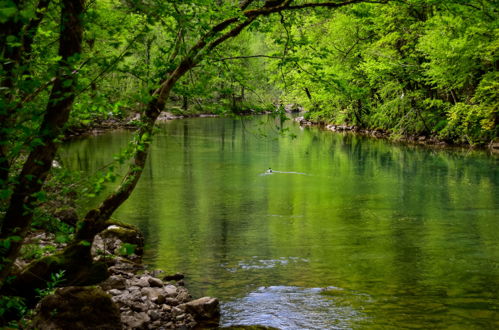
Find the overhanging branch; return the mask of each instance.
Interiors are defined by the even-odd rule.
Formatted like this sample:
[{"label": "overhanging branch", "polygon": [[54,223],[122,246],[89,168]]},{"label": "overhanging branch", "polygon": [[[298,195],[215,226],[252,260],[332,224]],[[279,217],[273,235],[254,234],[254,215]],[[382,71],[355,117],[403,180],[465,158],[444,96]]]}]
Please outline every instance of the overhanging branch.
[{"label": "overhanging branch", "polygon": [[220,58],[218,59],[214,59],[211,61],[216,62],[230,60],[246,59],[251,58],[267,58],[276,59],[280,59],[282,58],[277,56],[263,55],[249,55],[245,56],[239,56]]}]

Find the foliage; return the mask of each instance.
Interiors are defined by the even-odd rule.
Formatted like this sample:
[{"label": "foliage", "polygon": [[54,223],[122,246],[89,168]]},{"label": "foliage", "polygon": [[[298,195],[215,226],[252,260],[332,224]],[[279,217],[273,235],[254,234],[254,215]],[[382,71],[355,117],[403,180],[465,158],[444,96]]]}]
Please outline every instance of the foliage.
[{"label": "foliage", "polygon": [[9,328],[18,328],[17,322],[13,321],[7,322],[7,320],[12,319],[19,319],[28,313],[28,309],[25,302],[23,298],[15,296],[10,296],[2,295],[0,298],[0,322],[5,324],[6,322]]},{"label": "foliage", "polygon": [[[387,130],[399,135],[417,134],[436,135],[449,141],[483,144],[497,137],[498,99],[498,25],[496,4],[492,1],[429,0],[383,1],[368,4],[361,1],[327,2],[327,6],[319,0],[274,1],[202,0],[185,1],[111,0],[41,0],[37,1],[0,1],[0,209],[1,220],[0,229],[0,284],[4,285],[29,229],[35,227],[53,231],[83,254],[89,253],[88,245],[114,212],[132,193],[144,168],[156,121],[161,110],[180,111],[184,114],[206,112],[237,115],[250,109],[267,110],[272,106],[280,127],[285,119],[283,104],[292,103],[305,106],[311,119]],[[83,179],[52,165],[65,134],[70,127],[83,127],[106,120],[126,120],[138,113],[137,130],[128,147],[115,160],[127,168],[122,176],[116,163],[102,170],[96,179],[77,184]],[[77,224],[63,224],[54,212],[82,196],[94,196],[104,190],[104,184],[116,181],[120,182],[117,190],[109,194],[97,208],[89,210]],[[41,254],[37,250],[29,252],[35,257]]]},{"label": "foliage", "polygon": [[123,256],[129,256],[135,253],[135,252],[137,245],[135,244],[127,243],[123,243],[119,248],[119,254]]},{"label": "foliage", "polygon": [[42,298],[46,296],[54,293],[56,288],[64,281],[64,276],[65,272],[66,271],[62,270],[56,273],[52,273],[50,276],[50,280],[45,284],[47,284],[46,288],[42,289],[36,289],[37,294],[39,298]]},{"label": "foliage", "polygon": [[268,40],[278,52],[285,43],[287,55],[277,66],[283,70],[282,78],[275,74],[275,82],[287,92],[284,98],[289,102],[297,102],[306,106],[309,111],[306,116],[310,119],[341,124],[350,124],[373,129],[383,129],[399,135],[435,135],[452,142],[475,144],[486,144],[497,135],[497,103],[498,98],[497,77],[497,35],[498,31],[497,12],[493,2],[488,1],[465,3],[458,1],[439,1],[419,1],[393,2],[385,6],[354,5],[334,12],[318,11],[297,19],[299,23],[290,28],[287,42],[283,38],[282,27],[276,25]]}]

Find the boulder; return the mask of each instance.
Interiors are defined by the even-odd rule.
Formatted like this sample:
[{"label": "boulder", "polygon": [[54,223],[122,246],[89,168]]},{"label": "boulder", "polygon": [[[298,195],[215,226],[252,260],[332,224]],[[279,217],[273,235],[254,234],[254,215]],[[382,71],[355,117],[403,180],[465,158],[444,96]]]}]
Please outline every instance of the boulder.
[{"label": "boulder", "polygon": [[120,318],[120,312],[118,308],[112,301],[110,296],[97,287],[67,287],[56,290],[55,294],[47,296],[41,300],[37,308],[33,323],[34,328],[39,329],[55,330],[72,329],[122,329],[122,324]]},{"label": "boulder", "polygon": [[163,282],[159,279],[157,278],[152,277],[148,278],[149,285],[152,287],[163,287]]},{"label": "boulder", "polygon": [[92,255],[97,256],[100,254],[115,254],[120,251],[125,244],[134,247],[133,254],[140,256],[143,254],[144,240],[143,234],[138,229],[128,225],[119,225],[115,224],[109,226],[95,237],[92,249]]},{"label": "boulder", "polygon": [[177,296],[178,292],[177,287],[176,287],[172,285],[168,285],[163,288],[165,295],[169,297],[173,297]]},{"label": "boulder", "polygon": [[220,315],[220,308],[218,299],[210,297],[203,297],[186,303],[178,307],[180,310],[185,309],[185,311],[193,315],[194,319],[199,322],[204,323],[209,322],[218,323]]}]

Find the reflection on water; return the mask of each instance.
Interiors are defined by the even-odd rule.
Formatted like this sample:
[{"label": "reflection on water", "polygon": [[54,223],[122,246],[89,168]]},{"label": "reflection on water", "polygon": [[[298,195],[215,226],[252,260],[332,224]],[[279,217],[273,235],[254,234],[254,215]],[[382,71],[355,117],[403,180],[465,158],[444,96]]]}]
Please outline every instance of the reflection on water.
[{"label": "reflection on water", "polygon": [[[384,141],[290,126],[297,138],[284,137],[268,129],[265,138],[253,133],[266,127],[259,125],[261,118],[247,119],[245,123],[230,119],[205,118],[174,121],[162,125],[155,139],[145,172],[131,198],[120,209],[114,217],[138,225],[146,236],[146,262],[170,273],[185,272],[187,285],[195,296],[209,295],[219,297],[224,305],[223,319],[227,324],[254,323],[274,325],[260,302],[250,309],[236,307],[251,304],[257,298],[263,301],[286,302],[282,307],[274,306],[272,314],[290,315],[292,320],[280,326],[292,328],[408,328],[499,328],[499,160],[481,153],[471,154],[452,151],[437,151],[391,144]],[[90,172],[109,162],[127,141],[129,132],[117,132],[70,143],[61,157],[64,165]],[[344,289],[317,293],[315,288],[335,287]],[[278,170],[270,175],[259,175],[270,167]]]}]

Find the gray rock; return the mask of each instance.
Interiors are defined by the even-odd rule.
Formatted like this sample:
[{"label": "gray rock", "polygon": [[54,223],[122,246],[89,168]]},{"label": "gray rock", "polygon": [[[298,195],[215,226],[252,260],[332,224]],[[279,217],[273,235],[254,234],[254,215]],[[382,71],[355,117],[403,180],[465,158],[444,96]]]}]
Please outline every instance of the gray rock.
[{"label": "gray rock", "polygon": [[112,275],[106,280],[100,283],[99,285],[103,290],[108,291],[112,289],[124,290],[126,287],[126,281],[127,280],[122,277],[114,275]]},{"label": "gray rock", "polygon": [[152,277],[151,276],[148,280],[150,286],[153,287],[163,287],[163,281],[160,280],[160,279]]},{"label": "gray rock", "polygon": [[[149,329],[156,329],[160,328],[162,322],[160,321],[162,320],[158,320],[153,322],[149,325]],[[162,329],[164,329],[163,327]]]},{"label": "gray rock", "polygon": [[146,288],[142,288],[141,291],[142,295],[146,295],[149,300],[154,300],[158,298],[159,296],[163,296],[164,297],[166,293],[165,292],[163,288],[158,288],[144,287]]},{"label": "gray rock", "polygon": [[148,309],[146,304],[138,302],[132,302],[130,305],[130,306],[133,311],[140,312],[146,312],[147,310]]},{"label": "gray rock", "polygon": [[141,301],[142,295],[140,290],[133,290],[135,291],[130,291],[130,293],[127,298],[131,301]]},{"label": "gray rock", "polygon": [[169,297],[164,299],[166,300],[162,303],[165,303],[171,306],[175,306],[179,305],[180,301],[175,298],[173,298]]},{"label": "gray rock", "polygon": [[210,297],[204,297],[186,303],[180,306],[185,306],[185,310],[189,313],[193,315],[196,321],[203,320],[212,320],[220,318],[220,310],[219,303],[218,299]]},{"label": "gray rock", "polygon": [[161,318],[161,316],[159,312],[155,310],[150,310],[149,309],[148,314],[151,319],[151,320],[155,321]]},{"label": "gray rock", "polygon": [[137,286],[133,285],[132,285],[128,287],[128,290],[131,292],[135,291],[139,291],[141,288]]},{"label": "gray rock", "polygon": [[168,285],[163,288],[165,295],[169,297],[173,297],[177,296],[178,292],[177,287],[176,287],[172,285]]},{"label": "gray rock", "polygon": [[129,283],[134,286],[143,287],[148,287],[150,286],[149,281],[150,276],[143,276],[143,277],[131,279]]},{"label": "gray rock", "polygon": [[184,308],[174,307],[173,307],[171,311],[174,316],[176,316],[184,313],[185,311],[185,309]]},{"label": "gray rock", "polygon": [[122,315],[121,321],[124,323],[129,327],[132,328],[143,328],[150,321],[150,317],[144,312],[139,312],[141,313],[134,313],[130,315]]},{"label": "gray rock", "polygon": [[106,291],[113,296],[121,295],[123,292],[120,290],[116,289],[113,289]]},{"label": "gray rock", "polygon": [[176,299],[183,303],[187,302],[191,300],[191,296],[187,290],[187,289],[183,287],[179,287],[178,289],[178,293],[176,297]]}]

